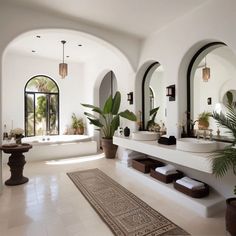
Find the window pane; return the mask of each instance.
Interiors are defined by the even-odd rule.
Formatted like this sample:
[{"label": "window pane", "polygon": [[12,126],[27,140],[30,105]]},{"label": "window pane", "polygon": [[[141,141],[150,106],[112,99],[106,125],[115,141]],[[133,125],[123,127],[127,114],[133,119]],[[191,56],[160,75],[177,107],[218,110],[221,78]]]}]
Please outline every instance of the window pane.
[{"label": "window pane", "polygon": [[34,113],[28,113],[27,116],[28,114],[27,119],[27,136],[34,136]]},{"label": "window pane", "polygon": [[44,76],[37,76],[33,78],[28,82],[26,89],[27,92],[44,92],[46,93],[53,92],[57,93],[58,91],[58,90],[57,86],[55,82],[49,78]]},{"label": "window pane", "polygon": [[31,113],[34,112],[34,95],[32,94],[27,94],[26,97],[27,101],[25,102],[27,102],[26,107],[27,105],[26,109],[27,113]]},{"label": "window pane", "polygon": [[58,134],[58,122],[59,124],[58,119],[58,95],[50,95],[49,104],[49,113],[50,111],[49,118],[49,126],[50,134]]},{"label": "window pane", "polygon": [[45,135],[46,133],[47,128],[46,124],[47,105],[47,102],[46,95],[44,94],[35,94],[35,103],[36,101],[35,107],[35,111],[36,119],[35,123],[36,129],[36,135]]},{"label": "window pane", "polygon": [[34,94],[26,94],[26,106],[25,110],[26,118],[25,117],[26,122],[26,126],[25,128],[27,137],[28,136],[33,136],[34,134]]}]

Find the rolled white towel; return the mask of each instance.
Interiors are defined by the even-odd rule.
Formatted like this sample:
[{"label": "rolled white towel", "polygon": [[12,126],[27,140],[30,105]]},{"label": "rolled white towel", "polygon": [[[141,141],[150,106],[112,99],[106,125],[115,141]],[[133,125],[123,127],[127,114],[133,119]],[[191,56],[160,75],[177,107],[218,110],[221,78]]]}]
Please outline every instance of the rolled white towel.
[{"label": "rolled white towel", "polygon": [[176,181],[177,183],[186,187],[190,189],[201,189],[205,188],[204,184],[201,182],[199,182],[195,180],[191,179],[187,177],[183,177],[183,178]]},{"label": "rolled white towel", "polygon": [[194,180],[186,176],[181,179],[192,184],[196,187],[204,186],[204,183],[200,182],[201,181]]},{"label": "rolled white towel", "polygon": [[161,173],[165,175],[175,174],[179,172],[176,171],[176,168],[172,165],[168,164],[168,165],[162,167],[158,167],[154,170],[157,172]]}]

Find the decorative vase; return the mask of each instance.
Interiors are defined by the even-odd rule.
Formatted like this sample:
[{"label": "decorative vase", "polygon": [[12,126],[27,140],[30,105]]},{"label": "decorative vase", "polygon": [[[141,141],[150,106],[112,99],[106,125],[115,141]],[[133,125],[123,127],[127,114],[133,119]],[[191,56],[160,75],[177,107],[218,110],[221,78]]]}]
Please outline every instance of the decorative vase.
[{"label": "decorative vase", "polygon": [[21,144],[22,142],[23,135],[19,134],[21,135],[15,135],[15,138],[16,144]]},{"label": "decorative vase", "polygon": [[113,139],[110,139],[102,138],[101,142],[103,151],[104,151],[105,157],[109,159],[114,159],[116,155],[116,153],[118,146],[114,144],[113,143]]},{"label": "decorative vase", "polygon": [[127,127],[125,127],[124,131],[124,135],[125,137],[129,137],[130,133],[130,129]]}]

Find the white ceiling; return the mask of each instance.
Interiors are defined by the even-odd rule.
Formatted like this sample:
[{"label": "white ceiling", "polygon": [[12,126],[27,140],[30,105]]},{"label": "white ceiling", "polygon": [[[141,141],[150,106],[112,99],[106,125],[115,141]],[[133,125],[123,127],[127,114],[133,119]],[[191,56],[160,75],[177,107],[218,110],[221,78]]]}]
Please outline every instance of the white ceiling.
[{"label": "white ceiling", "polygon": [[[41,57],[61,61],[63,54],[63,47],[61,41],[64,40],[66,41],[64,50],[65,54],[65,62],[78,62],[83,63],[87,62],[97,56],[102,55],[106,52],[112,53],[109,49],[99,42],[98,39],[94,39],[79,32],[72,31],[68,30],[61,30],[40,30],[29,32],[16,38],[8,47],[8,52],[18,53],[30,56]],[[40,38],[36,37],[40,35]],[[81,44],[83,46],[77,46]]]},{"label": "white ceiling", "polygon": [[[189,13],[209,0],[0,0],[12,4],[22,5],[30,10],[34,8],[40,11],[46,11],[52,13],[58,14],[65,17],[80,19],[87,21],[95,25],[106,27],[125,32],[136,36],[140,38],[144,38],[148,35],[161,29],[173,21],[185,14]],[[103,55],[105,50],[109,51],[104,45],[84,34],[72,31],[60,30],[39,30],[34,32],[30,32],[19,37],[12,42],[8,49],[10,51],[52,59],[62,60],[62,47],[61,40],[66,40],[65,49],[65,56],[69,55],[69,59],[65,57],[65,61],[86,62],[98,55]],[[38,34],[42,38],[36,38]],[[82,43],[82,47],[77,46]]]},{"label": "white ceiling", "polygon": [[76,18],[88,21],[94,24],[102,25],[106,27],[111,28],[144,38],[148,35],[159,30],[178,18],[195,10],[195,9],[209,1],[210,0],[1,0],[13,4],[22,4],[26,7],[32,7],[38,10],[43,10],[56,13],[64,16]]}]

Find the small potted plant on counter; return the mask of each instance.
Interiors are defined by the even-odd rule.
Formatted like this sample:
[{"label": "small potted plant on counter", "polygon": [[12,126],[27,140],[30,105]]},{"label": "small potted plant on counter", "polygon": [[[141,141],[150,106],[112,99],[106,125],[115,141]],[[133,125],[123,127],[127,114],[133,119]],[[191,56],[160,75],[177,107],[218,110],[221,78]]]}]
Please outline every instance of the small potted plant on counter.
[{"label": "small potted plant on counter", "polygon": [[[221,113],[213,112],[213,117],[219,125],[227,129],[229,133],[233,134],[233,142],[231,145],[227,146],[222,150],[216,151],[212,156],[212,164],[213,174],[217,177],[222,177],[226,175],[228,171],[233,170],[233,174],[234,174],[236,178],[236,145],[235,147],[236,141],[236,110],[232,103],[231,95],[228,96],[228,105],[226,106],[227,110],[226,114]],[[226,212],[226,229],[232,236],[236,236],[236,185],[234,188],[234,197],[227,199],[226,202],[227,207]]]},{"label": "small potted plant on counter", "polygon": [[198,121],[197,119],[198,123],[198,129],[207,129],[209,126],[209,117],[213,116],[212,115],[211,112],[207,112],[205,111],[201,113],[198,115]]},{"label": "small potted plant on counter", "polygon": [[84,134],[84,123],[82,118],[78,118],[75,114],[74,112],[72,115],[72,127],[74,130],[74,134],[78,134],[80,135]]},{"label": "small potted plant on counter", "polygon": [[80,104],[83,106],[92,109],[92,111],[98,114],[98,116],[96,116],[90,113],[84,112],[90,122],[90,124],[92,124],[96,126],[101,130],[102,134],[102,147],[105,154],[106,158],[115,158],[117,147],[117,146],[113,144],[113,136],[120,124],[120,117],[122,117],[132,121],[136,121],[136,117],[134,113],[128,110],[122,111],[124,112],[119,112],[120,105],[121,101],[121,96],[120,92],[117,91],[114,97],[110,96],[109,97],[106,101],[104,106],[102,110],[101,108],[88,104]]}]

